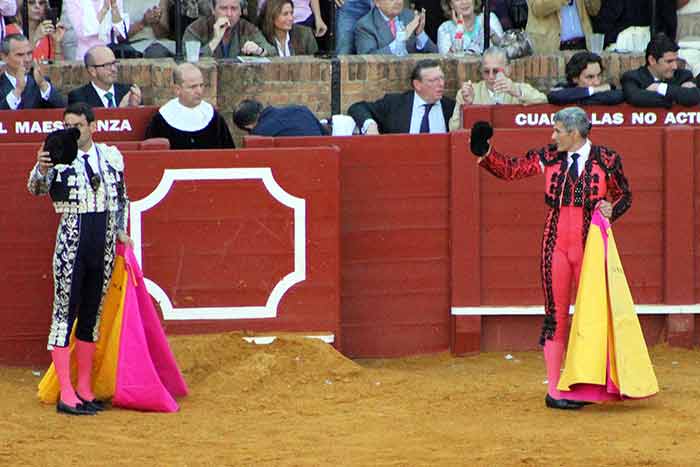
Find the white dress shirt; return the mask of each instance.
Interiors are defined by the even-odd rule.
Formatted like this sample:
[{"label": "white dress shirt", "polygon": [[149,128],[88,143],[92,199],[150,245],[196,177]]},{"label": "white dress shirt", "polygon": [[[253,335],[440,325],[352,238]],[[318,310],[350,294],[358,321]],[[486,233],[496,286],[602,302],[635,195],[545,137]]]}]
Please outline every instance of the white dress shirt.
[{"label": "white dress shirt", "polygon": [[591,149],[591,145],[590,140],[586,139],[586,141],[583,146],[576,151],[567,152],[567,170],[571,165],[573,161],[572,154],[579,154],[579,158],[577,160],[578,176],[580,177],[585,167],[585,163],[586,163],[589,157]]},{"label": "white dress shirt", "polygon": [[[421,124],[426,108],[423,106],[427,103],[418,94],[414,92],[413,106],[409,134],[416,134],[420,133]],[[444,116],[442,111],[441,102],[437,101],[430,109],[429,120],[430,133],[446,133],[446,126]]]},{"label": "white dress shirt", "polygon": [[114,107],[118,107],[119,103],[116,100],[116,96],[115,89],[113,85],[111,85],[110,89],[106,91],[100,88],[93,83],[95,82],[91,82],[91,84],[99,96],[103,103],[105,108],[109,107],[109,103],[106,95],[108,92],[112,94],[112,100]]}]

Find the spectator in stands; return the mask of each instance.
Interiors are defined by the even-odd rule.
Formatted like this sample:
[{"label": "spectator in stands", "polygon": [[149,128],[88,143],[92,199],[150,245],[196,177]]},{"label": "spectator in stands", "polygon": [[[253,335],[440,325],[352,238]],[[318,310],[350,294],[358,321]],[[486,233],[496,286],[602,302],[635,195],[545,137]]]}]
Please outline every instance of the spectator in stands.
[{"label": "spectator in stands", "polygon": [[[425,21],[425,12],[415,12],[403,8],[403,0],[376,0],[375,5],[370,12],[358,21],[355,30],[355,47],[358,54],[386,54],[401,55],[406,53],[437,53],[437,47],[424,31]],[[403,30],[405,34],[403,41],[399,33]]]},{"label": "spectator in stands", "polygon": [[[441,24],[438,30],[438,49],[441,54],[466,52],[472,54],[482,54],[484,49],[484,36],[482,4],[482,0],[440,0],[445,16],[449,19]],[[490,34],[494,43],[498,43],[504,32],[498,18],[494,13],[490,13]],[[458,21],[463,24],[463,36],[460,50],[455,49],[455,37],[458,27]]]},{"label": "spectator in stands", "polygon": [[161,58],[175,56],[175,42],[169,39],[169,21],[168,0],[124,0],[124,12],[129,16],[130,26],[128,32],[128,43],[146,58]]},{"label": "spectator in stands", "polygon": [[[328,28],[322,18],[320,4],[319,0],[292,0],[293,4],[293,18],[294,24],[307,27],[311,29],[316,37],[320,37],[324,36]],[[263,7],[267,4],[266,0],[261,0],[258,4],[258,17],[261,19]]]},{"label": "spectator in stands", "polygon": [[337,54],[352,54],[356,53],[355,46],[355,29],[357,22],[371,11],[373,5],[372,0],[334,0],[336,5],[336,50]]},{"label": "spectator in stands", "polygon": [[0,43],[0,56],[6,65],[5,71],[0,77],[0,110],[8,110],[42,108],[61,108],[65,106],[65,99],[44,75],[40,64],[32,58],[32,48],[26,37],[18,34],[12,34],[5,37]]},{"label": "spectator in stands", "polygon": [[566,66],[566,82],[556,85],[547,96],[549,102],[558,105],[576,104],[585,105],[615,105],[624,101],[623,91],[615,89],[613,84],[601,82],[604,69],[601,57],[591,52],[583,51],[573,55]]},{"label": "spectator in stands", "polygon": [[216,59],[234,57],[241,55],[251,55],[256,56],[275,55],[275,48],[266,41],[264,36],[258,28],[246,20],[241,18],[241,7],[240,0],[213,0],[213,14],[207,17],[201,17],[188,26],[184,35],[183,41],[199,41],[201,45],[200,56],[212,56]]},{"label": "spectator in stands", "polygon": [[[33,58],[41,62],[44,62],[63,59],[62,43],[65,32],[65,28],[62,23],[58,21],[58,10],[51,7],[49,0],[28,0],[28,27],[30,34],[29,40],[30,44],[34,44]],[[22,16],[18,15],[18,20],[17,26],[20,34],[24,20]],[[22,0],[18,0],[19,13],[23,14],[22,4]]]},{"label": "spectator in stands", "polygon": [[214,108],[211,104],[203,100],[204,81],[201,71],[191,63],[184,63],[177,66],[173,72],[174,88],[176,97],[162,106],[152,119],[146,131],[146,138],[162,137],[169,140],[171,149],[222,149],[235,147],[228,127],[224,119]]},{"label": "spectator in stands", "polygon": [[521,104],[525,105],[547,103],[547,96],[527,83],[512,81],[509,76],[510,70],[508,59],[504,50],[494,45],[486,50],[481,58],[481,64],[480,69],[483,80],[473,85],[471,81],[464,83],[456,96],[456,106],[449,123],[450,131],[461,128],[461,114],[463,105]]},{"label": "spectator in stands", "polygon": [[283,107],[277,107],[269,106],[264,108],[260,102],[254,99],[246,99],[239,104],[233,114],[233,121],[240,129],[254,135],[267,136],[321,136],[328,133],[308,107],[299,105],[291,105]]},{"label": "spectator in stands", "polygon": [[527,0],[529,11],[526,30],[533,43],[535,53],[542,54],[554,53],[560,50],[590,50],[589,38],[592,33],[592,29],[590,17],[597,15],[600,9],[601,0]]},{"label": "spectator in stands", "polygon": [[515,26],[511,17],[510,12],[510,5],[513,0],[489,0],[490,11],[496,15],[500,23],[503,30],[508,30],[514,28]]},{"label": "spectator in stands", "polygon": [[9,17],[14,16],[17,12],[17,5],[16,0],[0,0],[0,40],[4,39],[8,33],[6,32],[6,28],[5,17]]},{"label": "spectator in stands", "polygon": [[266,40],[275,47],[277,56],[284,57],[295,55],[313,55],[319,50],[312,29],[294,23],[294,5],[292,0],[268,0],[262,8],[259,26]]},{"label": "spectator in stands", "polygon": [[65,0],[65,10],[77,36],[76,60],[82,60],[87,50],[96,45],[104,45],[116,43],[120,40],[125,40],[130,26],[128,18],[122,15],[123,9],[123,0]]},{"label": "spectator in stands", "polygon": [[137,85],[117,83],[117,69],[118,63],[112,50],[105,46],[94,46],[85,53],[84,62],[91,82],[79,88],[75,89],[68,94],[68,105],[77,102],[86,102],[92,107],[104,107],[108,108],[121,107],[132,107],[141,105],[141,91]]},{"label": "spectator in stands", "polygon": [[674,41],[661,32],[653,38],[647,46],[645,54],[647,64],[635,70],[626,71],[621,79],[625,100],[632,105],[640,107],[670,107],[675,103],[687,106],[692,106],[700,103],[700,92],[693,80],[692,71],[678,68],[678,46]]},{"label": "spectator in stands", "polygon": [[391,93],[376,101],[372,102],[361,101],[350,106],[348,112],[353,118],[363,134],[408,133],[412,134],[425,133],[445,133],[447,129],[447,123],[455,107],[455,103],[453,99],[443,96],[444,90],[444,75],[438,62],[432,58],[418,61],[411,74],[411,82],[413,90],[402,93]]}]

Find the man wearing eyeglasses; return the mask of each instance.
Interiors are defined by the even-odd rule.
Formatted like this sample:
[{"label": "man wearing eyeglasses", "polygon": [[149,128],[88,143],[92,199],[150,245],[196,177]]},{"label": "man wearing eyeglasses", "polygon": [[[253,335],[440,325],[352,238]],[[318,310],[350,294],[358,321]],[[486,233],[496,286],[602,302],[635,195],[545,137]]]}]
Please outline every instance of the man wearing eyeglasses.
[{"label": "man wearing eyeglasses", "polygon": [[[54,300],[52,318],[48,342],[60,387],[60,397],[56,411],[73,415],[93,415],[103,408],[102,402],[95,399],[91,384],[92,367],[99,326],[102,299],[107,290],[114,264],[116,241],[132,245],[126,232],[128,199],[124,179],[124,163],[122,155],[116,147],[94,142],[92,138],[96,130],[94,113],[86,103],[75,103],[64,111],[64,127],[78,129],[77,153],[71,163],[54,165],[49,154],[42,145],[37,154],[37,162],[30,174],[28,188],[33,195],[50,194],[56,211],[61,216],[59,224],[53,261],[54,281]],[[78,371],[76,387],[71,383],[69,340],[76,316],[78,320],[75,335],[75,351]]]},{"label": "man wearing eyeglasses", "polygon": [[72,90],[68,95],[68,105],[77,102],[85,102],[93,108],[98,107],[110,108],[121,107],[133,107],[141,105],[141,91],[137,85],[117,83],[117,77],[118,63],[112,50],[105,46],[100,45],[89,48],[84,57],[84,63],[91,80],[91,82],[79,88]]},{"label": "man wearing eyeglasses", "polygon": [[411,134],[426,133],[447,133],[447,122],[455,106],[454,100],[449,97],[444,96],[444,75],[437,61],[432,59],[418,61],[411,74],[411,82],[413,89],[403,93],[389,93],[379,100],[372,102],[362,101],[354,103],[348,110],[348,114],[354,119],[357,126],[363,134],[407,133]]},{"label": "man wearing eyeglasses", "polygon": [[456,104],[454,112],[449,121],[449,130],[453,131],[461,128],[462,105],[480,105],[513,104],[529,105],[543,103],[547,103],[546,95],[525,82],[514,82],[509,77],[510,69],[505,51],[499,47],[493,46],[484,52],[481,58],[481,69],[482,81],[474,84],[470,81],[464,83],[456,95]]},{"label": "man wearing eyeglasses", "polygon": [[65,106],[65,99],[44,75],[40,65],[32,57],[32,47],[27,38],[20,34],[9,34],[0,43],[0,57],[6,64],[5,72],[0,75],[0,110],[8,110],[46,108],[61,108]]}]

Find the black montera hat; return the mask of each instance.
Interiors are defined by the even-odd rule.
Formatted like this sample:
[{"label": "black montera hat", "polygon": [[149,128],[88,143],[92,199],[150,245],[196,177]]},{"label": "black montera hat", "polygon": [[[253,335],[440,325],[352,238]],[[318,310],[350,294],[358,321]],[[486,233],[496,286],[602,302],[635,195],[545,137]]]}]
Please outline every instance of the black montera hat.
[{"label": "black montera hat", "polygon": [[78,148],[77,143],[81,132],[76,128],[66,129],[56,130],[49,134],[46,139],[44,145],[44,150],[48,152],[53,164],[71,164],[76,157]]}]

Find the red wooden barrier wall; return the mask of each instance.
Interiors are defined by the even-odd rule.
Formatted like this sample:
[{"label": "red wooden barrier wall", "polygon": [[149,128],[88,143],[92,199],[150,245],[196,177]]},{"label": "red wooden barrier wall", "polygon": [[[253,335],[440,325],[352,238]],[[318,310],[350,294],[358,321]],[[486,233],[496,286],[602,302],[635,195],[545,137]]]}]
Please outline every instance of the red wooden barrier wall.
[{"label": "red wooden barrier wall", "polygon": [[[657,108],[644,108],[634,107],[628,104],[622,104],[613,106],[584,106],[594,126],[629,127],[664,127],[682,125],[700,125],[700,112],[695,108],[676,106],[669,109]],[[552,115],[564,107],[547,104],[540,104],[531,106],[513,105],[484,105],[462,106],[462,127],[469,130],[475,122],[481,120],[489,121],[496,128],[543,128],[552,127]]]},{"label": "red wooden barrier wall", "polygon": [[246,138],[246,147],[337,145],[341,150],[341,268],[342,274],[341,321],[344,351],[352,356],[395,356],[448,350],[450,337],[449,294],[449,219],[448,211],[450,138],[445,135],[398,136],[388,135],[375,137]]},{"label": "red wooden barrier wall", "polygon": [[[176,311],[164,322],[168,332],[185,333],[242,329],[257,331],[298,331],[331,334],[340,343],[339,310],[339,200],[338,149],[323,148],[229,151],[147,151],[126,153],[126,177],[132,207],[154,190],[166,173],[176,176],[194,175],[195,180],[176,180],[162,200],[141,214],[140,226],[144,276],[164,290]],[[35,198],[26,191],[27,175],[35,159],[34,152],[18,148],[6,151],[0,144],[0,194],[4,202],[0,205],[0,254],[4,266],[0,271],[0,363],[25,364],[46,361],[48,354],[45,349],[52,299],[51,260],[58,216],[54,213],[48,198]],[[302,246],[305,250],[304,280],[294,285],[282,296],[274,318],[246,319],[221,319],[228,317],[244,318],[250,308],[260,309],[278,282],[296,268],[297,231],[296,212],[301,210],[284,206],[271,195],[270,187],[246,171],[264,171],[268,169],[280,189],[302,200],[304,207]],[[244,176],[240,179],[202,180],[196,169]],[[131,226],[133,236],[136,217],[132,215]],[[197,320],[198,312],[208,319]]]},{"label": "red wooden barrier wall", "polygon": [[[14,110],[0,111],[0,144],[11,142],[43,142],[47,134],[63,126],[63,117],[64,109],[36,109],[32,110]],[[149,106],[145,107],[108,109],[102,108],[95,109],[95,113],[98,131],[95,135],[95,141],[113,141],[144,140],[145,131],[152,117],[157,112],[158,107]]]}]

